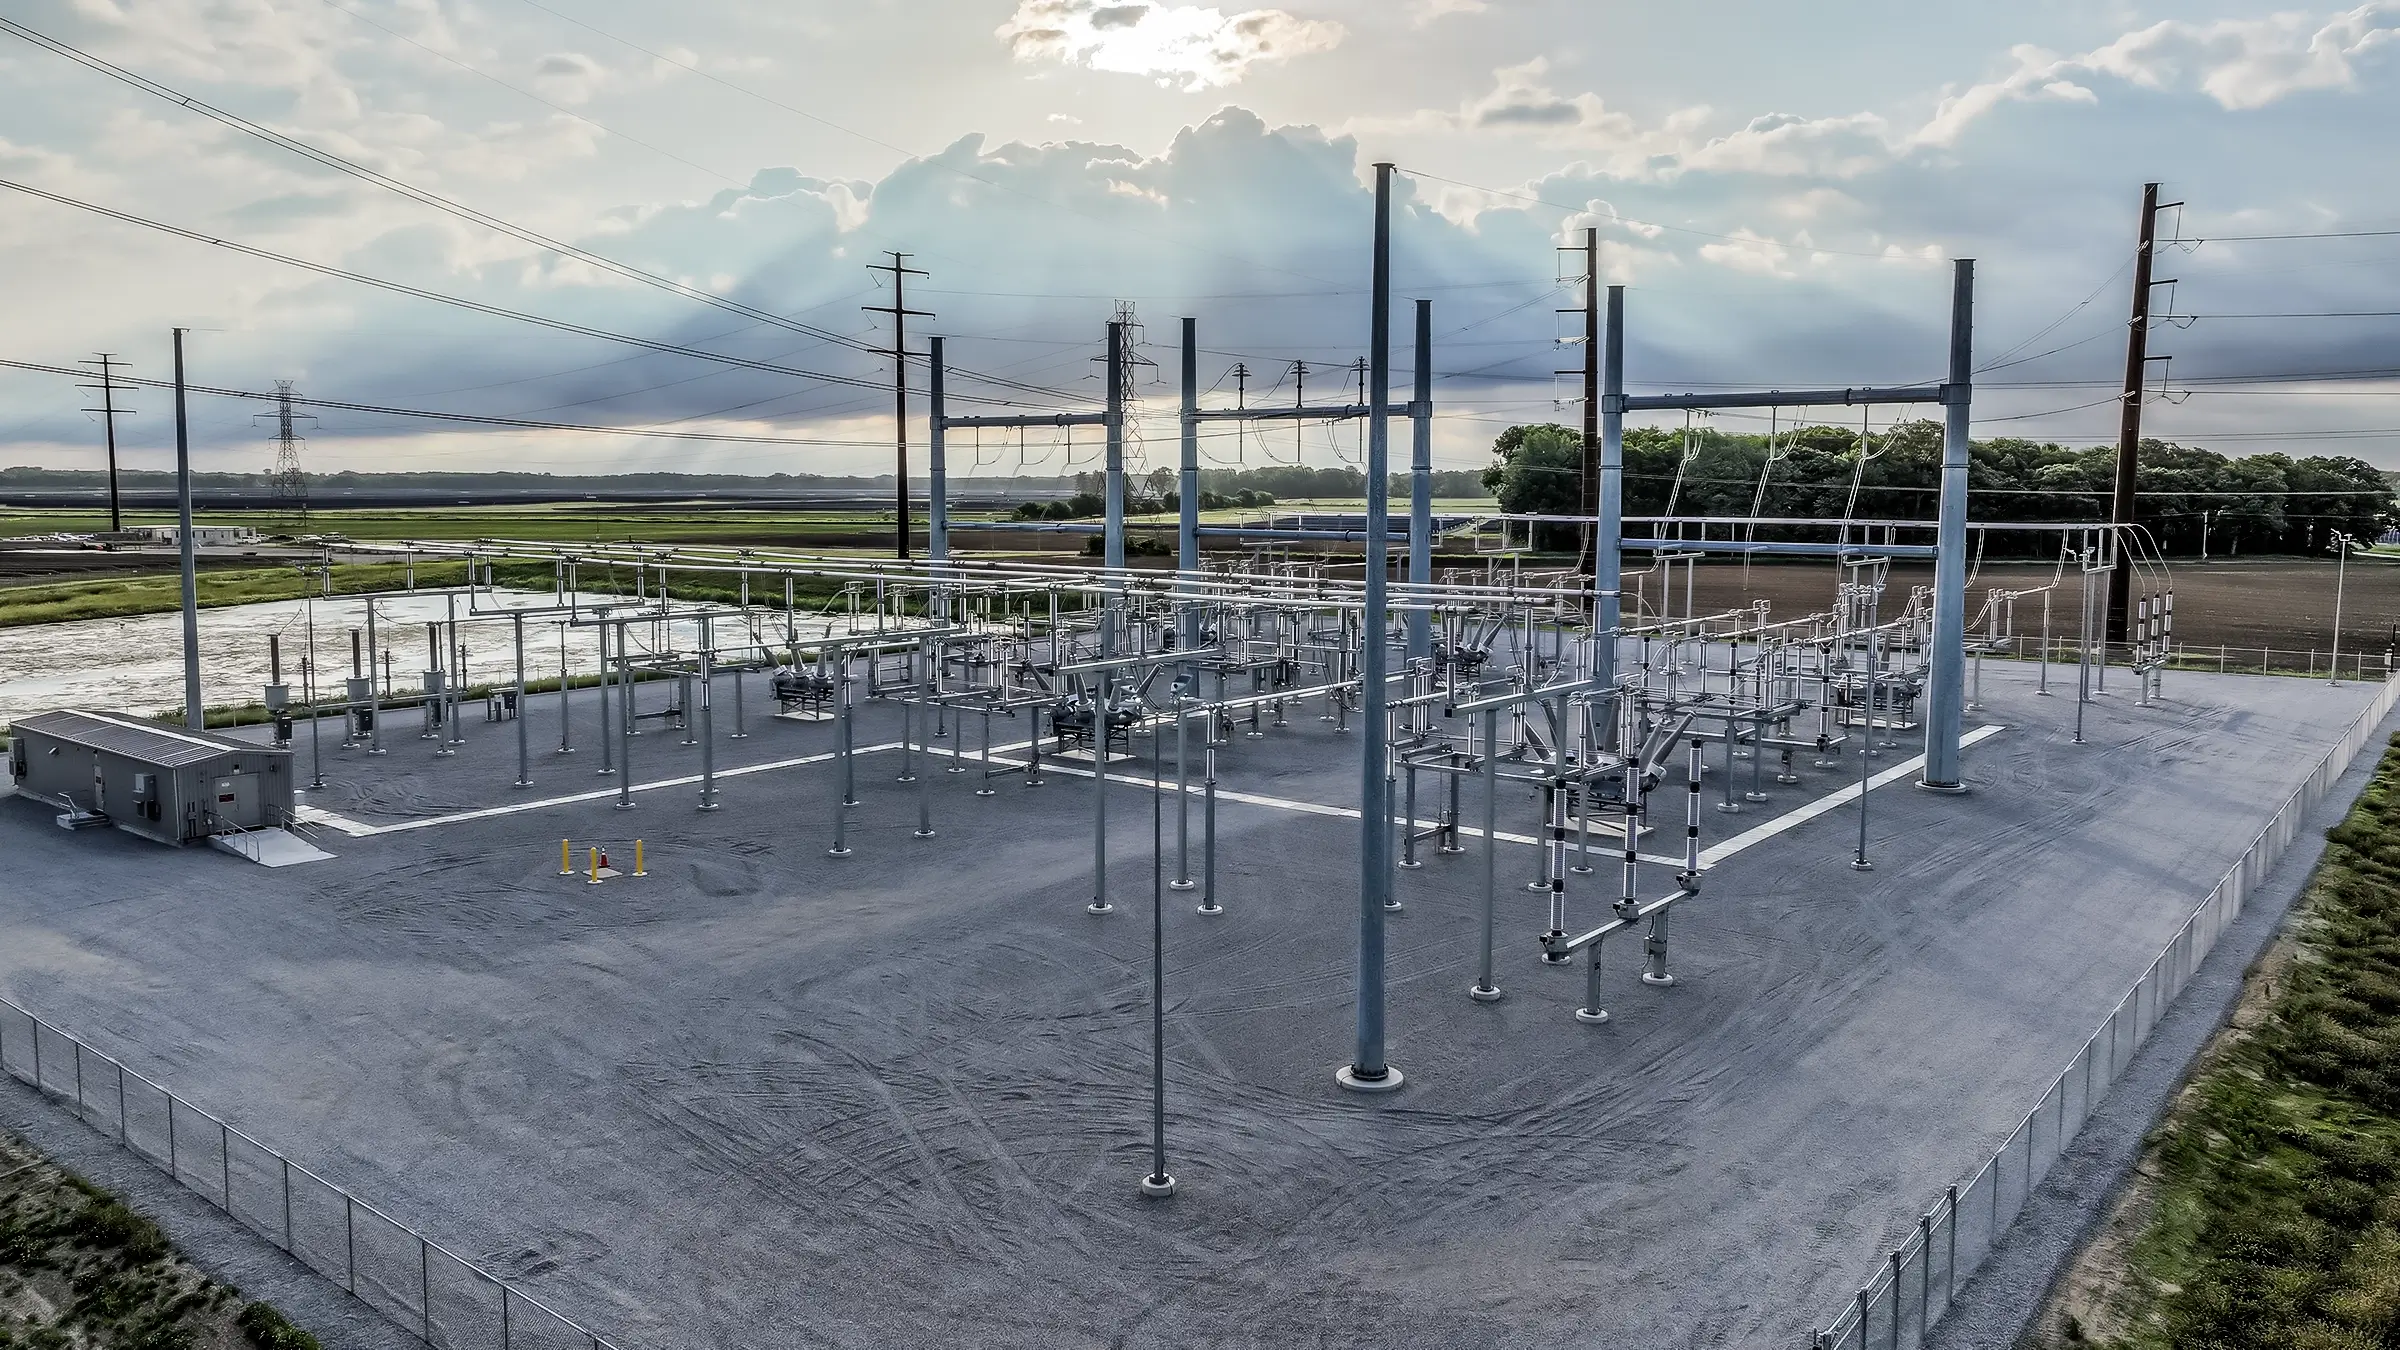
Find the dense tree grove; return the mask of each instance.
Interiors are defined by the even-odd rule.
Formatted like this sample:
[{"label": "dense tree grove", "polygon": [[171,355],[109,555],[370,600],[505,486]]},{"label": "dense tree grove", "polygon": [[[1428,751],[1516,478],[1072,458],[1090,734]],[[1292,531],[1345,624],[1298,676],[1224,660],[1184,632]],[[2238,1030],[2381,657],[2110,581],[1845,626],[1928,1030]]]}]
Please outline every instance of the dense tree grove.
[{"label": "dense tree grove", "polygon": [[[1275,466],[1240,470],[1203,469],[1200,474],[1202,510],[1274,506],[1279,501],[1354,501],[1364,499],[1366,479],[1362,470],[1348,467]],[[1094,471],[1074,474],[1074,495],[1050,502],[1027,502],[1017,507],[1016,518],[1064,520],[1097,517],[1105,512],[1105,475]],[[1142,475],[1127,475],[1127,512],[1138,515],[1176,509],[1180,503],[1175,470],[1155,467]],[[1431,487],[1436,498],[1484,497],[1483,475],[1473,470],[1446,470],[1433,473]],[[1390,489],[1395,510],[1403,508],[1410,490],[1406,473],[1392,475]]]},{"label": "dense tree grove", "polygon": [[[2198,554],[2205,520],[2210,554],[2323,552],[2335,530],[2368,540],[2400,522],[2391,485],[2380,470],[2356,458],[2260,454],[2234,459],[2209,451],[2150,439],[2141,444],[2137,516],[2169,554]],[[1862,471],[1857,429],[1806,427],[1781,443],[1757,515],[1931,520],[1936,512],[1943,431],[1939,422],[1918,419],[1875,433]],[[2114,446],[2077,449],[2022,439],[1975,441],[1970,466],[1970,520],[2000,522],[2079,522],[2107,520],[2115,474]],[[1625,513],[1639,515],[1675,514],[1747,517],[1758,497],[1767,438],[1702,430],[1687,464],[1681,430],[1639,427],[1625,432]],[[1549,514],[1575,514],[1582,439],[1572,428],[1547,425],[1512,427],[1498,438],[1483,481],[1506,511]],[[2026,539],[2014,550],[1997,534],[1989,543],[1991,553],[2055,549],[2056,536]]]}]

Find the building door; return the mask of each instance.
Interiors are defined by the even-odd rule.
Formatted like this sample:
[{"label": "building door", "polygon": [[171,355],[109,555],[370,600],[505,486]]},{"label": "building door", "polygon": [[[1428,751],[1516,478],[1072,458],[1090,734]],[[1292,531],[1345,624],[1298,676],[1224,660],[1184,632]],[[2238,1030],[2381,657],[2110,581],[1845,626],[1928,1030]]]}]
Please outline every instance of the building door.
[{"label": "building door", "polygon": [[214,780],[210,794],[208,829],[212,833],[229,829],[253,827],[259,823],[260,799],[258,777],[255,773],[238,773]]}]

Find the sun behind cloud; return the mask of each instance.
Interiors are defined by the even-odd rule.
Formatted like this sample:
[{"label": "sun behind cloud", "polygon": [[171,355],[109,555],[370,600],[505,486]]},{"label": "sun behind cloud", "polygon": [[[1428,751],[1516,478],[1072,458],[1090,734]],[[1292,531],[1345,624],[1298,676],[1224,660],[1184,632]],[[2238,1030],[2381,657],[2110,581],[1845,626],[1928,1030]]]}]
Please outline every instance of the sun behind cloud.
[{"label": "sun behind cloud", "polygon": [[1228,16],[1212,6],[1156,3],[1104,3],[1100,0],[1019,0],[1015,13],[997,31],[1016,60],[1029,63],[1049,62],[1144,76],[1189,92],[1237,83],[1252,65],[1333,50],[1347,34],[1338,22],[1301,18],[1280,9],[1251,10]]}]

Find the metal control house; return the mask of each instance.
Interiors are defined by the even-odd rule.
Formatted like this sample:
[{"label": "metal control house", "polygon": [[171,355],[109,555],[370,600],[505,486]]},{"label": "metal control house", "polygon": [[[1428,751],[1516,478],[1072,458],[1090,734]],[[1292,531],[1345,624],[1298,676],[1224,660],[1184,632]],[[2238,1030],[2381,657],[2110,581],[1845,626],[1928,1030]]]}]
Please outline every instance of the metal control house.
[{"label": "metal control house", "polygon": [[293,820],[294,794],[291,753],[215,734],[163,727],[126,716],[102,712],[57,711],[24,718],[12,725],[11,770],[19,792],[60,804],[68,812],[62,821],[97,824],[96,816],[132,833],[170,844],[186,844],[237,831],[289,825]]}]

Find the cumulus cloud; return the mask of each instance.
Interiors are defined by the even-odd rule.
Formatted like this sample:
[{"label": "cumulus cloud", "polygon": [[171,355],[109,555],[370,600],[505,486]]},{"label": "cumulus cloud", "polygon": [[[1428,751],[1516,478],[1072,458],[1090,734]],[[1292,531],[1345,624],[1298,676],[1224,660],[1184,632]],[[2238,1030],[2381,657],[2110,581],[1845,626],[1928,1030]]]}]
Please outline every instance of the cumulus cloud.
[{"label": "cumulus cloud", "polygon": [[2049,100],[2095,103],[2099,95],[2080,81],[2098,74],[2154,91],[2194,91],[2205,95],[2229,111],[2255,110],[2301,93],[2355,89],[2361,58],[2400,39],[2400,0],[2373,0],[2356,8],[2322,17],[2286,12],[2262,18],[2205,21],[2163,20],[2090,51],[2066,57],[2025,45],[2011,51],[2014,68],[2001,78],[1972,86],[1943,100],[1934,117],[1913,138],[1922,145],[1953,145],[1975,120],[2003,102]]},{"label": "cumulus cloud", "polygon": [[1014,13],[997,31],[1016,60],[1029,63],[1051,63],[1151,77],[1163,85],[1191,91],[1237,83],[1253,65],[1333,50],[1346,35],[1342,25],[1331,21],[1303,19],[1279,9],[1255,9],[1228,16],[1214,7],[1165,3],[1104,3],[1100,0],[1020,0]]},{"label": "cumulus cloud", "polygon": [[1489,8],[1488,0],[1411,0],[1408,10],[1410,21],[1414,26],[1423,27],[1448,16],[1485,13]]},{"label": "cumulus cloud", "polygon": [[1376,132],[1446,130],[1518,134],[1542,143],[1591,155],[1620,175],[1663,179],[1687,171],[1754,174],[1783,177],[1855,177],[1891,160],[1897,151],[1893,134],[1880,116],[1868,113],[1819,118],[1769,112],[1718,136],[1707,133],[1715,112],[1704,104],[1682,108],[1650,123],[1610,106],[1594,92],[1564,94],[1552,86],[1548,60],[1540,58],[1494,70],[1492,88],[1453,111],[1425,110],[1407,118],[1356,122],[1357,129]]},{"label": "cumulus cloud", "polygon": [[540,57],[533,67],[537,82],[549,97],[565,103],[581,103],[589,100],[606,77],[605,69],[591,57],[579,52],[558,52]]}]

